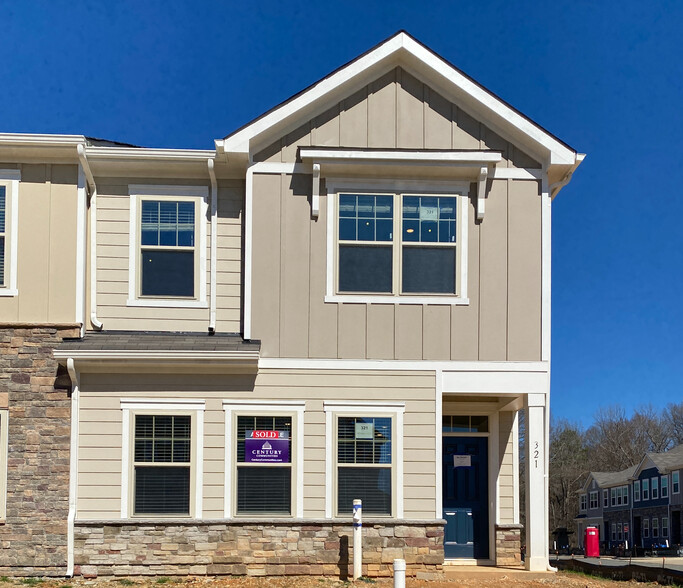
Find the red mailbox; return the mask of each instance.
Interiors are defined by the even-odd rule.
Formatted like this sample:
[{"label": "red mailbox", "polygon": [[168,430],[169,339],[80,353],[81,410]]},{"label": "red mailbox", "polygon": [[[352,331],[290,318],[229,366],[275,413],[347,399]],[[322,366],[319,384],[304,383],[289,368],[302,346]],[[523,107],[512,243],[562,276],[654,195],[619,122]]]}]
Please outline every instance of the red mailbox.
[{"label": "red mailbox", "polygon": [[585,547],[585,557],[599,557],[599,529],[596,527],[587,527],[585,530],[585,539],[584,543]]}]

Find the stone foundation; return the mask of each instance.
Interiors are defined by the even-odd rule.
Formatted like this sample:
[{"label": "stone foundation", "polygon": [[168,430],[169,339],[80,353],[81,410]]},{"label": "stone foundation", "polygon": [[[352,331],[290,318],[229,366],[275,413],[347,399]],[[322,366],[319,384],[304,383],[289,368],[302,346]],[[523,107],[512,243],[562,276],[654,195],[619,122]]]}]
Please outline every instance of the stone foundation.
[{"label": "stone foundation", "polygon": [[521,567],[521,533],[522,525],[516,524],[500,524],[496,526],[496,566],[509,567]]},{"label": "stone foundation", "polygon": [[58,374],[58,366],[53,357],[53,350],[64,337],[75,337],[79,335],[78,327],[58,327],[16,326],[0,325],[0,408],[8,408],[8,460],[6,506],[6,521],[0,525],[0,575],[64,575],[66,568],[67,525],[70,457],[70,381],[67,376]]},{"label": "stone foundation", "polygon": [[[117,575],[233,575],[266,576],[304,575],[330,576],[343,579],[352,577],[353,531],[351,521],[340,523],[320,520],[304,521],[300,520],[264,521],[234,519],[229,521],[167,521],[77,522],[75,534],[75,573],[88,577]],[[393,575],[393,560],[399,558],[407,560],[407,575],[425,579],[436,579],[442,576],[444,556],[443,545],[444,521],[389,521],[376,519],[363,522],[363,576],[388,577]]]}]

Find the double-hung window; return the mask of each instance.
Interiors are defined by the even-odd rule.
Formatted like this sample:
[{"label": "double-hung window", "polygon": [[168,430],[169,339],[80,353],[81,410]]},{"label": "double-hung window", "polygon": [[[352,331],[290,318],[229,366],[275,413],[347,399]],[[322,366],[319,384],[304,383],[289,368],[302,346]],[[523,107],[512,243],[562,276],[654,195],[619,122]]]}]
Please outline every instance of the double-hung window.
[{"label": "double-hung window", "polygon": [[661,476],[661,480],[660,484],[661,490],[661,497],[663,498],[667,498],[669,493],[668,492],[668,475],[663,475],[665,476]]},{"label": "double-hung window", "polygon": [[644,501],[649,500],[649,480],[647,479],[643,479],[642,482],[642,497]]},{"label": "double-hung window", "polygon": [[650,534],[649,523],[649,519],[645,518],[644,518],[642,522],[642,532],[643,538],[649,538]]},{"label": "double-hung window", "polygon": [[679,471],[676,471],[672,472],[672,490],[673,494],[678,494],[680,491],[680,473]]},{"label": "double-hung window", "polygon": [[659,497],[658,488],[658,478],[654,477],[652,478],[651,479],[651,495],[653,500],[658,498]]},{"label": "double-hung window", "polygon": [[597,509],[599,505],[598,494],[597,490],[595,491],[590,493],[590,509]]},{"label": "double-hung window", "polygon": [[610,489],[611,501],[611,506],[613,507],[617,505],[617,499],[616,492],[616,488],[612,488]]},{"label": "double-hung window", "polygon": [[623,489],[623,505],[628,506],[629,502],[629,486],[624,486]]},{"label": "double-hung window", "polygon": [[652,521],[652,537],[655,538],[659,537],[659,522],[658,518],[653,518]]},{"label": "double-hung window", "polygon": [[133,514],[138,515],[190,515],[191,462],[192,428],[190,415],[170,415],[136,414],[134,429],[134,503]]},{"label": "double-hung window", "polygon": [[634,480],[633,491],[633,498],[634,502],[639,502],[640,500],[640,481],[636,480],[635,482]]},{"label": "double-hung window", "polygon": [[162,306],[201,307],[206,306],[206,188],[193,186],[130,186],[131,198],[131,223],[129,305],[138,306]]},{"label": "double-hung window", "polygon": [[19,170],[6,170],[0,169],[0,296],[17,296],[17,272],[18,216],[18,192],[20,176]]},{"label": "double-hung window", "polygon": [[661,523],[661,534],[663,538],[667,538],[669,535],[669,521],[668,517],[662,517]]},{"label": "double-hung window", "polygon": [[609,506],[609,497],[608,490],[604,489],[606,490],[603,490],[603,507],[605,507],[605,508]]},{"label": "double-hung window", "polygon": [[580,497],[580,504],[579,506],[580,512],[585,512],[587,508],[587,498],[586,494],[581,494]]},{"label": "double-hung window", "polygon": [[448,192],[420,192],[396,190],[401,185],[391,184],[389,189],[373,191],[336,189],[328,185],[328,191],[336,192],[336,198],[330,197],[328,228],[328,277],[326,301],[349,301],[355,299],[378,303],[417,303],[466,304],[467,187]]}]

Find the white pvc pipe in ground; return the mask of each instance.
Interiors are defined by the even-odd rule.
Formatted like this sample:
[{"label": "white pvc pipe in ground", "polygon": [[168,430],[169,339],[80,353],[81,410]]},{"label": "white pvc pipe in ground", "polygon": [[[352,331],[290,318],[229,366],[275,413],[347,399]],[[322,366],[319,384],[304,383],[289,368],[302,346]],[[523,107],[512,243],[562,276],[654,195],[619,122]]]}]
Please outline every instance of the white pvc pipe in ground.
[{"label": "white pvc pipe in ground", "polygon": [[394,573],[394,588],[405,588],[406,565],[406,561],[403,559],[395,559],[393,563]]},{"label": "white pvc pipe in ground", "polygon": [[362,501],[359,499],[354,499],[353,502],[353,579],[356,580],[361,577],[362,573]]}]

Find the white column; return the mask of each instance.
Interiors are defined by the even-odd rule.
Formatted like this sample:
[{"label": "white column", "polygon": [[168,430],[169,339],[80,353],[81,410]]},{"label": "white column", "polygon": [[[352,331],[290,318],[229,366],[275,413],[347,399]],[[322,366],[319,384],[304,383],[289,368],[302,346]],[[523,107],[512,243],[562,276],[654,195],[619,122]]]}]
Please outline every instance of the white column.
[{"label": "white column", "polygon": [[546,396],[542,394],[528,394],[525,399],[526,421],[526,552],[525,566],[528,571],[545,571],[548,566],[548,530],[546,524],[546,513],[547,509],[545,489],[545,422]]}]

